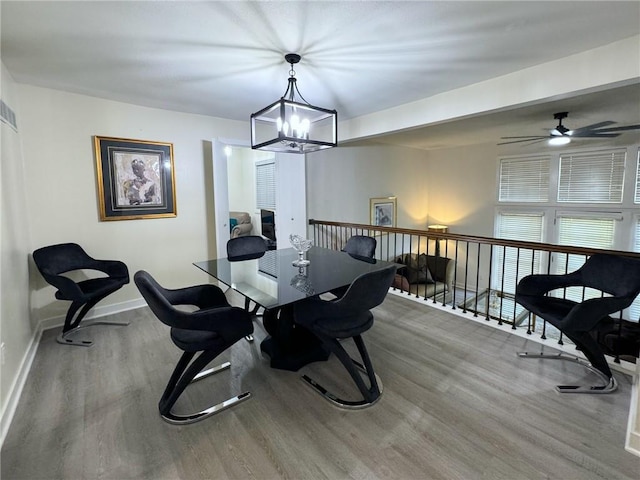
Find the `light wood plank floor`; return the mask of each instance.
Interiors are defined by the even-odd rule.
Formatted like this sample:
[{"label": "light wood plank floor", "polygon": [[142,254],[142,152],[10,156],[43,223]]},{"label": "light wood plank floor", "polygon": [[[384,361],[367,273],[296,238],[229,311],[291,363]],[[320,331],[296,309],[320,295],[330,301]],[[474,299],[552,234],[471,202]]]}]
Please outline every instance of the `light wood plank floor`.
[{"label": "light wood plank floor", "polygon": [[640,459],[623,450],[632,379],[616,372],[621,389],[613,395],[561,395],[553,390],[555,384],[591,379],[579,366],[568,363],[517,359],[516,351],[540,349],[535,343],[390,294],[382,305],[375,310],[376,322],[364,338],[384,387],[383,398],[373,407],[359,412],[336,409],[300,381],[300,373],[307,373],[338,393],[356,395],[337,360],[313,364],[296,373],[270,369],[258,348],[265,331],[257,324],[254,344],[241,341],[220,358],[232,360],[232,369],[193,385],[177,404],[182,411],[199,408],[247,389],[254,395],[250,400],[200,423],[179,427],[164,423],[157,413],[157,402],[180,353],[169,340],[168,331],[146,308],[117,315],[132,320],[129,327],[96,327],[86,331],[96,342],[92,348],[62,346],[55,342],[56,331],[45,331],[19,406],[1,452],[2,479],[383,479],[640,479]]}]

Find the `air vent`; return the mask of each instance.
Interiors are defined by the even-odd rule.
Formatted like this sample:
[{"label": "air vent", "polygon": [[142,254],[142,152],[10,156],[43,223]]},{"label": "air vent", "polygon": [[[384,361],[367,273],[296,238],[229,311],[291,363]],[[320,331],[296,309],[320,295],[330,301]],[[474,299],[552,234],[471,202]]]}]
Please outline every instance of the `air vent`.
[{"label": "air vent", "polygon": [[0,119],[4,122],[11,126],[13,129],[17,131],[17,125],[15,113],[4,101],[0,100]]}]

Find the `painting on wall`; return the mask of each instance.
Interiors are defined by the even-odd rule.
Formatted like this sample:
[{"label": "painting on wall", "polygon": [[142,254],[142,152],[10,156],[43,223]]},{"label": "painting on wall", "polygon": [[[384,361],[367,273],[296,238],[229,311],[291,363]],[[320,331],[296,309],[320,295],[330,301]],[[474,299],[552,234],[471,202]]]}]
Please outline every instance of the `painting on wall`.
[{"label": "painting on wall", "polygon": [[100,217],[100,221],[177,217],[176,205],[175,184],[173,154],[173,143],[94,136]]},{"label": "painting on wall", "polygon": [[390,227],[396,227],[396,216],[397,210],[396,201],[396,197],[383,197],[379,198],[370,198],[370,223],[375,226]]}]

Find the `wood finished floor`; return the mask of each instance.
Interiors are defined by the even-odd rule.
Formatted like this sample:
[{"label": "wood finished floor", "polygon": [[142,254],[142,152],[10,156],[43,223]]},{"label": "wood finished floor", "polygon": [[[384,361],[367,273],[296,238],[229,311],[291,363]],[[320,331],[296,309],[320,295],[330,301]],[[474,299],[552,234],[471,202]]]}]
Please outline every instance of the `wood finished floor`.
[{"label": "wood finished floor", "polygon": [[220,358],[232,361],[232,369],[191,386],[178,405],[184,413],[250,389],[253,398],[210,419],[188,426],[172,426],[160,420],[156,404],[180,353],[169,340],[168,330],[145,308],[116,315],[131,320],[129,327],[95,327],[86,331],[96,342],[92,348],[62,346],[55,342],[56,331],[45,331],[16,413],[1,452],[1,479],[509,479],[640,479],[640,459],[624,450],[631,384],[629,377],[616,373],[621,388],[613,395],[561,395],[553,390],[555,384],[591,379],[578,365],[552,361],[520,360],[515,353],[522,350],[540,350],[534,343],[391,294],[374,312],[377,321],[364,338],[384,387],[383,398],[373,407],[359,412],[336,409],[300,381],[300,373],[307,373],[336,392],[356,396],[337,360],[313,364],[296,373],[270,369],[258,348],[265,331],[256,323],[255,343],[239,342]]}]

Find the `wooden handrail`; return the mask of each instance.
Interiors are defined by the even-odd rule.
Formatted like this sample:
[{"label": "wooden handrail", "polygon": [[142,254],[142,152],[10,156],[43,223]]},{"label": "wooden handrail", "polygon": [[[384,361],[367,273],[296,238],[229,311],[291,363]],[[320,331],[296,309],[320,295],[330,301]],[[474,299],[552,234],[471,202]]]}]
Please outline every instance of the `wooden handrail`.
[{"label": "wooden handrail", "polygon": [[424,230],[376,226],[365,224],[329,221],[310,219],[308,225],[322,225],[365,230],[372,230],[391,233],[411,235],[417,235],[429,238],[435,238],[445,240],[455,240],[468,242],[535,250],[558,253],[584,255],[588,256],[597,253],[603,253],[635,258],[640,258],[640,253],[620,250],[610,250],[586,247],[566,246],[547,243],[501,239],[480,236],[450,233],[437,233]]}]

